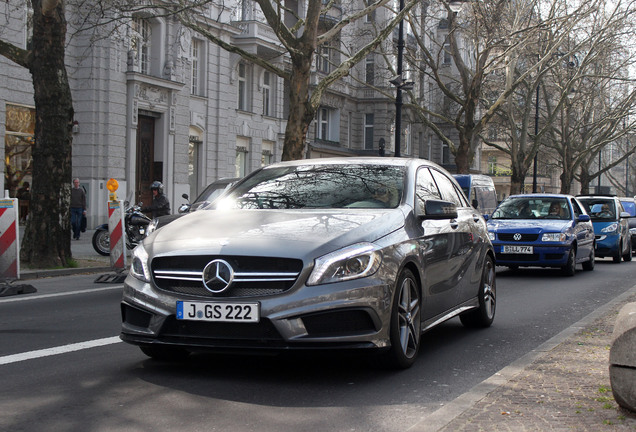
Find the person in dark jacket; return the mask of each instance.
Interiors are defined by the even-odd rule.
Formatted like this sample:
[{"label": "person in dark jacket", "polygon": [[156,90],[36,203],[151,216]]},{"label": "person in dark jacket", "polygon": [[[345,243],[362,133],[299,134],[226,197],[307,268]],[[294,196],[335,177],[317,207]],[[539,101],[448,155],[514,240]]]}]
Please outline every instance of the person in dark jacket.
[{"label": "person in dark jacket", "polygon": [[164,187],[162,183],[158,181],[154,181],[150,187],[153,195],[153,199],[151,205],[146,207],[142,208],[141,212],[151,212],[153,218],[170,214],[170,206],[169,201],[163,192]]},{"label": "person in dark jacket", "polygon": [[73,186],[71,190],[71,199],[70,203],[71,219],[71,224],[73,233],[73,237],[75,240],[79,240],[80,236],[82,217],[86,215],[86,197],[84,189],[80,187],[80,181],[78,177],[73,180]]}]

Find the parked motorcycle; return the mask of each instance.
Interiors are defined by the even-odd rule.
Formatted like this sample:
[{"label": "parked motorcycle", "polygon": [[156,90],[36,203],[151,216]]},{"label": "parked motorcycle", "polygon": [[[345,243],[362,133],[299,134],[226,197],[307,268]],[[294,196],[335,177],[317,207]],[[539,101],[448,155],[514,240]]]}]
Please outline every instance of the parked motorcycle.
[{"label": "parked motorcycle", "polygon": [[[126,245],[128,249],[133,249],[138,243],[142,241],[146,233],[147,228],[152,219],[141,212],[141,204],[129,206],[127,201],[125,203],[126,208],[124,217],[125,227],[125,233]],[[110,255],[110,235],[107,223],[97,227],[92,239],[92,244],[96,252],[104,256]]]}]

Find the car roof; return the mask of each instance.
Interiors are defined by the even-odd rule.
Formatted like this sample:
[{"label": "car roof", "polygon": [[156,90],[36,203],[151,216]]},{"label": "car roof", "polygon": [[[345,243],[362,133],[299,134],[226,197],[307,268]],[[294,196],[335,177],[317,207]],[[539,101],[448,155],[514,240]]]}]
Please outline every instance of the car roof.
[{"label": "car roof", "polygon": [[264,170],[280,167],[289,166],[302,166],[325,165],[341,164],[346,165],[354,165],[358,164],[365,165],[382,165],[403,166],[407,167],[412,166],[427,166],[439,168],[445,171],[443,168],[433,162],[424,159],[414,158],[388,157],[337,157],[331,158],[309,159],[281,162],[269,165],[262,168]]},{"label": "car roof", "polygon": [[565,194],[552,194],[542,193],[539,193],[535,194],[519,194],[511,195],[506,199],[513,198],[523,198],[521,197],[530,198],[574,198],[574,196],[573,195]]}]

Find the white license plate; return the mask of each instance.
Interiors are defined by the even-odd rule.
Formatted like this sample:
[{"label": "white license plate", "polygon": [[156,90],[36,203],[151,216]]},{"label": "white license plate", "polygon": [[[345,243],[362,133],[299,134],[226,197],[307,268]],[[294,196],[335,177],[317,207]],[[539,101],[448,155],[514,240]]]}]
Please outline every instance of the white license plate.
[{"label": "white license plate", "polygon": [[255,302],[248,303],[226,302],[199,302],[177,301],[177,312],[176,316],[178,320],[208,321],[217,322],[235,322],[250,323],[259,322],[260,318],[260,314],[259,303]]},{"label": "white license plate", "polygon": [[528,254],[533,254],[533,247],[531,246],[506,245],[503,245],[503,248],[502,253]]}]

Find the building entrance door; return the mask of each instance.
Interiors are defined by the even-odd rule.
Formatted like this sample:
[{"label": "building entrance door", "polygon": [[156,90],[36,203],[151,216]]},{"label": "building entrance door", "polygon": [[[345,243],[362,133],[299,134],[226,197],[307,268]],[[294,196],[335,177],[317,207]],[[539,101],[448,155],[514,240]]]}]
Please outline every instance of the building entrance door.
[{"label": "building entrance door", "polygon": [[143,202],[143,206],[149,206],[152,201],[152,194],[149,188],[153,181],[157,180],[161,180],[161,171],[158,172],[158,178],[155,174],[154,147],[155,118],[149,116],[139,115],[138,120],[136,151],[136,166],[135,203]]}]

